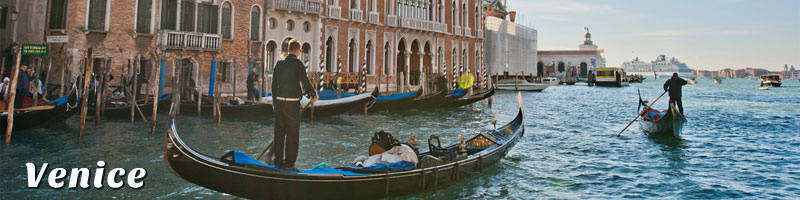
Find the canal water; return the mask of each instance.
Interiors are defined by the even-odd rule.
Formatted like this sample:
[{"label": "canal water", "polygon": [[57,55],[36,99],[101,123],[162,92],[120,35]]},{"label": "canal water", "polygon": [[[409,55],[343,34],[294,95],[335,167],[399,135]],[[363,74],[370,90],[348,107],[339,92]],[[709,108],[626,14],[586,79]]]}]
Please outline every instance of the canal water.
[{"label": "canal water", "polygon": [[[652,138],[645,135],[636,123],[619,137],[615,135],[636,115],[637,91],[641,90],[643,98],[652,100],[660,94],[663,81],[650,78],[643,83],[621,88],[588,87],[584,85],[551,87],[540,93],[523,93],[524,101],[526,134],[502,161],[475,178],[443,190],[390,198],[403,199],[492,199],[498,198],[531,199],[641,198],[718,199],[740,198],[753,199],[800,199],[800,84],[795,80],[786,80],[784,87],[759,90],[757,80],[729,79],[715,85],[711,79],[699,79],[699,84],[685,86],[683,100],[688,123],[680,139]],[[90,122],[83,137],[77,137],[79,120],[77,116],[64,121],[14,134],[12,145],[0,145],[0,199],[54,198],[219,199],[236,199],[236,197],[206,189],[178,178],[166,169],[162,157],[165,123],[163,115],[156,134],[149,134],[149,124],[105,121],[96,126]],[[321,162],[334,166],[345,165],[358,156],[367,154],[370,138],[374,132],[384,130],[405,141],[414,132],[423,144],[431,134],[441,135],[444,143],[457,143],[460,134],[470,134],[491,129],[491,121],[496,120],[501,124],[511,120],[517,112],[516,92],[498,92],[491,107],[484,101],[465,108],[382,113],[369,115],[347,114],[301,123],[301,151],[297,165],[301,168],[309,168]],[[178,130],[185,142],[198,151],[211,155],[221,155],[227,150],[238,150],[257,156],[271,138],[273,121],[243,122],[225,120],[219,125],[206,118],[183,116],[177,120]],[[83,167],[94,169],[99,160],[105,161],[108,168],[143,168],[147,170],[144,189],[50,189],[45,179],[40,189],[28,189],[25,163],[32,162],[38,167],[45,163],[52,167],[74,168]],[[655,104],[658,109],[666,108],[666,97]]]}]

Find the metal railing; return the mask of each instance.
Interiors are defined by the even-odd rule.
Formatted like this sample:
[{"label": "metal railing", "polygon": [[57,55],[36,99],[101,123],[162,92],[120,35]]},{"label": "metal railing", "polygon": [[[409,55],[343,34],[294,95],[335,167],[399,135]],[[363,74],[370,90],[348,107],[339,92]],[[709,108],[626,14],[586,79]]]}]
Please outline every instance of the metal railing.
[{"label": "metal railing", "polygon": [[168,49],[175,49],[198,50],[204,50],[217,51],[221,49],[221,42],[222,40],[220,34],[210,34],[195,32],[171,31],[163,31],[161,38],[163,38],[162,42],[162,46]]},{"label": "metal railing", "polygon": [[309,13],[316,14],[320,14],[322,11],[322,2],[318,0],[267,0],[267,8],[270,9],[283,10],[297,12]]},{"label": "metal railing", "polygon": [[350,16],[349,16],[351,21],[358,22],[363,22],[363,11],[361,10],[355,9],[351,9],[350,12]]},{"label": "metal railing", "polygon": [[328,5],[327,15],[329,18],[340,19],[341,19],[341,7],[333,5]]},{"label": "metal railing", "polygon": [[369,12],[368,15],[368,23],[375,24],[380,24],[380,14],[377,12]]}]

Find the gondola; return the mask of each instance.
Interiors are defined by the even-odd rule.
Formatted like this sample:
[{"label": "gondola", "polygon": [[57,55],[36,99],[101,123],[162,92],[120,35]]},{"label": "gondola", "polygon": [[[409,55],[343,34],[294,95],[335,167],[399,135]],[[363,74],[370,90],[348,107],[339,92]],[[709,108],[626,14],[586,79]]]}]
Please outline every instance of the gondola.
[{"label": "gondola", "polygon": [[[369,102],[373,100],[375,93],[365,93],[344,98],[332,100],[318,100],[311,105],[302,113],[302,117],[309,118],[313,114],[314,117],[327,117],[336,115],[358,108],[363,108]],[[225,118],[252,120],[263,119],[266,117],[271,117],[274,112],[272,104],[272,97],[262,97],[262,102],[253,103],[231,104],[229,102],[239,102],[234,99],[220,106],[221,115]],[[180,113],[183,114],[197,115],[197,103],[185,102],[180,103]],[[213,105],[205,104],[201,106],[201,114],[205,116],[212,116]],[[304,97],[300,102],[301,106],[306,106],[310,100]]]},{"label": "gondola", "polygon": [[[289,172],[277,169],[259,162],[240,152],[237,160],[236,152],[230,151],[224,155],[236,154],[231,157],[217,157],[197,152],[181,140],[173,119],[169,123],[169,127],[165,137],[164,160],[166,167],[174,174],[189,182],[220,192],[251,199],[371,199],[432,191],[462,182],[478,175],[486,169],[499,162],[509,151],[524,133],[523,118],[523,111],[521,105],[516,117],[509,123],[495,130],[484,133],[465,142],[468,155],[462,159],[422,168],[418,167],[405,171],[355,172],[340,168],[317,167],[313,171]],[[472,145],[478,138],[492,138],[486,146],[478,147]],[[457,144],[441,149],[450,150],[460,148]],[[423,157],[432,153],[426,151],[418,156]],[[239,164],[248,161],[256,162],[248,164]]]},{"label": "gondola", "polygon": [[667,136],[679,137],[681,133],[683,126],[688,122],[684,115],[679,112],[675,106],[671,106],[665,111],[659,111],[655,109],[649,108],[646,107],[647,105],[639,98],[640,105],[645,104],[645,108],[650,110],[643,112],[640,120],[640,126],[644,132],[650,135]]},{"label": "gondola", "polygon": [[493,96],[495,92],[495,88],[490,88],[492,89],[476,94],[475,94],[458,99],[455,100],[450,102],[446,102],[442,104],[442,107],[459,107],[471,104]]},{"label": "gondola", "polygon": [[[423,89],[421,88],[416,91],[407,92],[403,93],[394,93],[390,95],[380,96],[380,88],[376,87],[373,93],[377,95],[373,101],[369,102],[367,107],[369,111],[381,111],[394,110],[400,108],[405,108],[413,106],[410,102],[414,99],[418,97],[423,93]],[[350,97],[356,94],[350,93],[341,93],[337,94],[330,90],[326,90],[319,93],[320,97],[320,100],[334,100],[341,97]],[[363,112],[363,108],[358,108],[353,111],[360,113]]]},{"label": "gondola", "polygon": [[[37,107],[38,109],[31,108],[23,109],[20,111],[15,111],[14,117],[13,130],[15,132],[34,127],[52,121],[62,121],[76,113],[79,110],[77,93],[75,89],[72,89],[68,94],[53,101],[48,105]],[[0,115],[0,127],[4,132],[7,127],[8,112],[2,112]]]},{"label": "gondola", "polygon": [[[119,106],[108,106],[103,110],[101,115],[104,120],[126,120],[130,119],[131,115],[131,109],[130,105],[127,104]],[[140,101],[137,105],[142,114],[146,117],[151,117],[152,115],[154,103],[151,101],[145,103],[140,100]],[[169,107],[170,103],[169,98],[172,97],[168,94],[166,94],[159,97],[158,107],[159,105],[159,113],[166,113]],[[90,105],[87,113],[91,114],[96,113],[96,107]],[[134,110],[135,118],[141,118],[139,112]]]},{"label": "gondola", "polygon": [[426,102],[423,104],[419,103],[415,105],[418,108],[437,108],[448,105],[456,101],[460,98],[465,96],[467,92],[466,90],[462,89],[456,89],[449,92],[448,92],[442,97],[434,101],[432,98],[430,102]]}]

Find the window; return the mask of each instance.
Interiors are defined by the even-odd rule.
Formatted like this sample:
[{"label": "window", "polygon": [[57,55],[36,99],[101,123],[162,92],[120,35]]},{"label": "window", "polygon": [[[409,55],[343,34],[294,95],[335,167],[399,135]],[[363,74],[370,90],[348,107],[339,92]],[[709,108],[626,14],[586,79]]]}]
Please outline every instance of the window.
[{"label": "window", "polygon": [[[66,24],[67,4],[67,0],[52,0],[51,5],[49,23],[49,29],[66,29]],[[3,7],[2,16],[2,25],[5,29],[6,18],[8,10],[8,7]]]},{"label": "window", "polygon": [[391,0],[386,0],[384,4],[385,6],[384,10],[385,14],[390,15],[391,15],[391,11],[392,11],[391,7],[392,3],[391,5]]},{"label": "window", "polygon": [[357,60],[358,48],[356,44],[355,40],[351,40],[349,44],[349,48],[348,65],[348,72],[358,72],[358,68],[357,64],[358,62]]},{"label": "window", "polygon": [[336,1],[337,0],[329,0],[327,1],[329,6],[335,6],[337,4]]},{"label": "window", "polygon": [[277,46],[275,42],[274,41],[270,41],[267,45],[267,55],[268,67],[269,71],[272,71],[274,68],[275,63],[276,65],[276,48]]},{"label": "window", "polygon": [[451,23],[453,26],[457,26],[457,8],[456,3],[454,0],[452,3],[452,8]]},{"label": "window", "polygon": [[358,9],[358,0],[350,0],[350,9]]},{"label": "window", "polygon": [[87,29],[90,30],[106,31],[107,27],[107,17],[108,0],[89,0],[88,14],[87,21]]},{"label": "window", "polygon": [[373,67],[375,66],[372,64],[373,58],[373,53],[374,49],[372,43],[372,41],[368,41],[367,43],[366,50],[366,62],[365,64],[367,65],[366,72],[368,74],[373,74],[374,70]]},{"label": "window", "polygon": [[289,31],[293,31],[294,27],[294,21],[292,20],[288,20],[287,23],[287,30]]},{"label": "window", "polygon": [[256,41],[260,40],[260,24],[261,12],[260,7],[256,6],[251,7],[250,32],[250,40],[252,41]]},{"label": "window", "polygon": [[217,75],[216,73],[217,80],[222,81],[220,82],[228,83],[232,82],[233,78],[233,63],[230,59],[229,61],[219,61],[219,66],[220,66],[219,70],[216,71]]},{"label": "window", "polygon": [[136,28],[135,26],[136,33],[147,34],[151,33],[152,8],[153,0],[137,0],[136,9]]},{"label": "window", "polygon": [[221,11],[222,17],[221,15],[221,20],[222,38],[225,39],[232,39],[233,33],[232,27],[233,21],[233,11],[232,7],[231,2],[224,2]]},{"label": "window", "polygon": [[7,25],[8,7],[0,7],[0,29],[4,29],[8,26]]},{"label": "window", "polygon": [[178,5],[177,0],[162,0],[161,7],[161,13],[160,17],[161,19],[161,23],[160,28],[164,30],[177,30],[177,21]]},{"label": "window", "polygon": [[403,0],[397,0],[397,15],[403,16],[403,12],[402,9],[403,6],[401,1]]},{"label": "window", "polygon": [[335,42],[333,41],[333,37],[329,37],[326,42],[325,51],[325,64],[326,68],[325,68],[327,72],[335,72],[336,63],[334,63],[334,56],[335,46],[334,48]]},{"label": "window", "polygon": [[439,19],[437,20],[441,23],[444,23],[445,15],[444,7],[443,4],[442,0],[439,0],[438,6],[439,8]]},{"label": "window", "polygon": [[306,21],[307,22],[304,22],[303,26],[303,30],[306,32],[310,32],[311,28],[311,26],[310,22]]},{"label": "window", "polygon": [[198,8],[197,19],[197,32],[207,33],[212,34],[216,34],[218,25],[218,6],[216,5],[201,3],[202,4],[197,4]]},{"label": "window", "polygon": [[269,23],[270,29],[274,30],[277,26],[277,22],[278,23],[276,19],[274,18],[270,18]]},{"label": "window", "polygon": [[388,42],[385,44],[384,51],[384,55],[383,71],[383,75],[387,75],[391,73],[391,62],[390,57],[392,54],[390,45]]},{"label": "window", "polygon": [[195,8],[196,4],[192,1],[182,1],[181,12],[181,30],[184,31],[195,31]]},{"label": "window", "polygon": [[461,20],[462,20],[461,23],[463,27],[467,28],[468,12],[466,5],[466,3],[464,4],[462,4],[462,9],[461,11],[463,16]]}]

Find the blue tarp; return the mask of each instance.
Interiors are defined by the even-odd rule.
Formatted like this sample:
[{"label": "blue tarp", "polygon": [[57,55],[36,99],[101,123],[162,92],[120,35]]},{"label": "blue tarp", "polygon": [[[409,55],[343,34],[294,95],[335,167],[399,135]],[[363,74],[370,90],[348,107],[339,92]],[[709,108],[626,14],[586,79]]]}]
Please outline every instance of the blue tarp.
[{"label": "blue tarp", "polygon": [[54,101],[51,102],[50,105],[60,106],[68,102],[68,96],[63,96],[59,98]]},{"label": "blue tarp", "polygon": [[366,167],[360,167],[350,166],[346,169],[365,170],[388,171],[394,172],[397,171],[404,171],[411,170],[415,168],[415,166],[413,163],[406,161],[399,161],[394,163],[388,164],[377,163]]},{"label": "blue tarp", "polygon": [[172,96],[171,94],[161,94],[163,95],[159,96],[158,101],[167,101],[171,100]]},{"label": "blue tarp", "polygon": [[[656,113],[650,112],[649,114],[648,112],[648,117],[652,119],[655,118],[656,114]],[[665,113],[657,113],[658,117],[659,115],[659,119],[660,118],[664,117]]]},{"label": "blue tarp", "polygon": [[451,91],[450,95],[453,96],[462,96],[466,94],[466,91],[462,89],[456,89],[452,91]]},{"label": "blue tarp", "polygon": [[263,91],[261,91],[257,89],[255,89],[254,92],[256,94],[261,93],[261,96],[264,97],[271,96],[271,93],[267,93]]},{"label": "blue tarp", "polygon": [[417,95],[417,91],[411,91],[413,92],[401,93],[395,93],[390,96],[384,96],[376,97],[376,101],[387,101],[401,99],[418,96]]},{"label": "blue tarp", "polygon": [[310,174],[340,174],[346,176],[351,176],[368,175],[364,174],[346,171],[328,167],[316,167],[312,169],[308,170],[301,170],[300,172],[288,171],[276,168],[273,166],[264,164],[261,162],[249,156],[242,152],[237,151],[233,151],[234,154],[233,161],[238,164],[249,165],[255,165],[274,169],[289,173]]},{"label": "blue tarp", "polygon": [[[338,99],[337,96],[338,98],[337,92],[333,90],[324,90],[322,91],[317,93],[317,96],[318,94],[320,100],[331,100]],[[342,92],[341,94],[341,98],[345,98],[348,97],[353,96],[356,94],[346,92]]]}]

